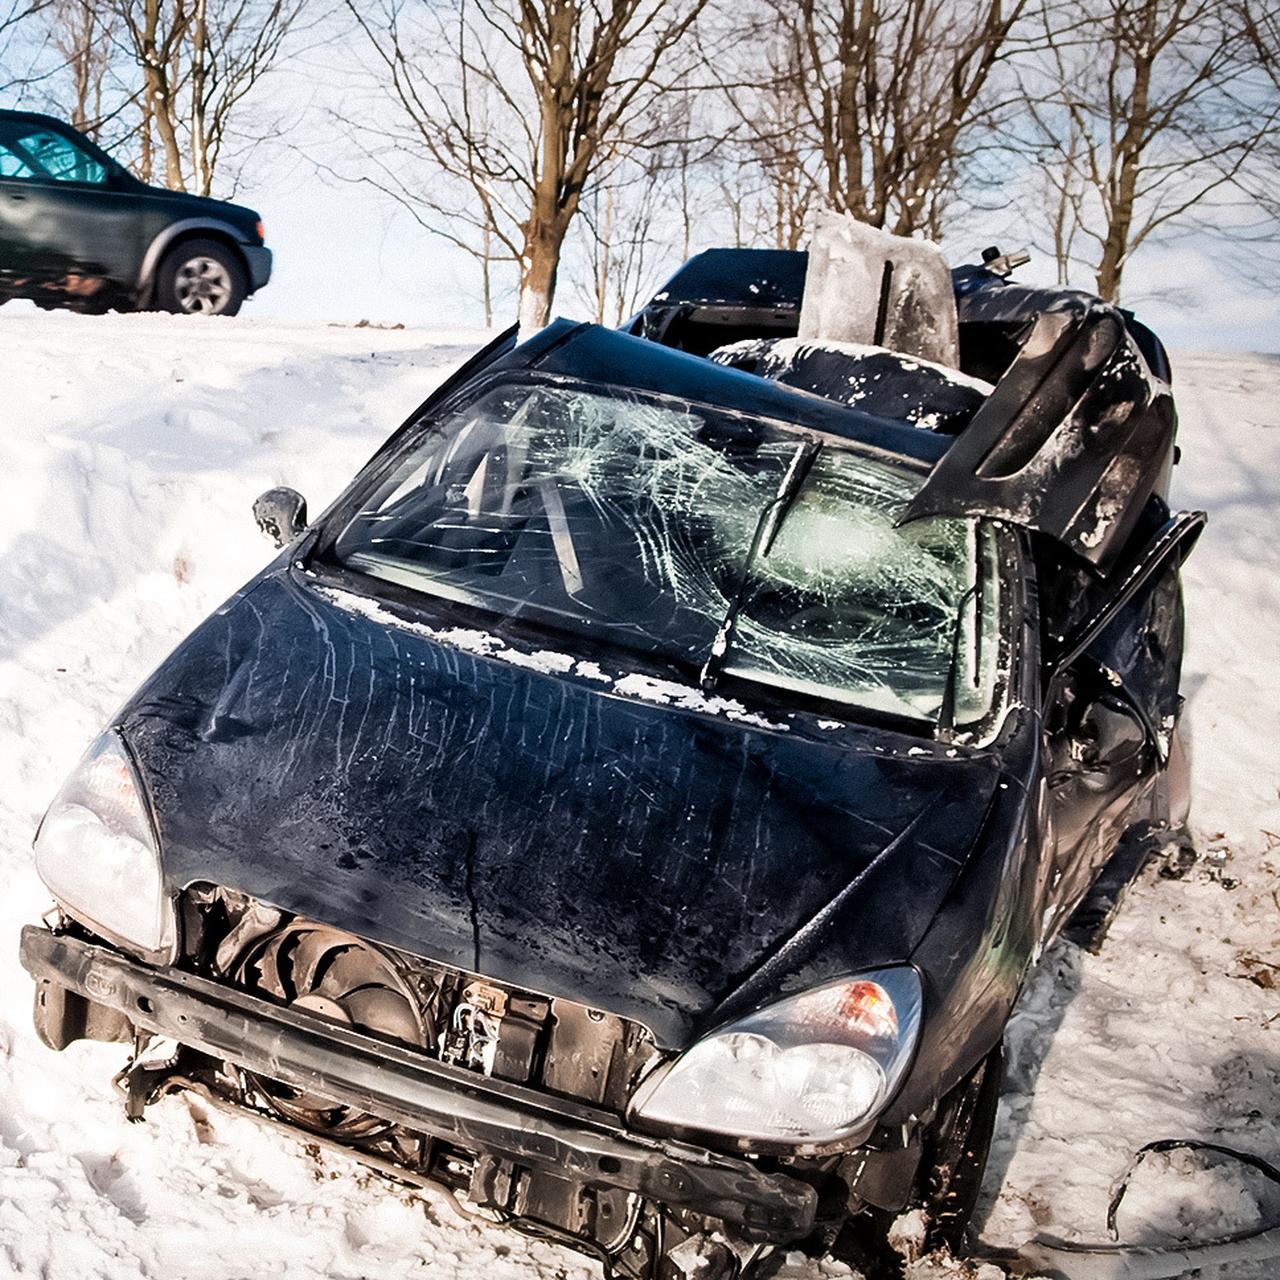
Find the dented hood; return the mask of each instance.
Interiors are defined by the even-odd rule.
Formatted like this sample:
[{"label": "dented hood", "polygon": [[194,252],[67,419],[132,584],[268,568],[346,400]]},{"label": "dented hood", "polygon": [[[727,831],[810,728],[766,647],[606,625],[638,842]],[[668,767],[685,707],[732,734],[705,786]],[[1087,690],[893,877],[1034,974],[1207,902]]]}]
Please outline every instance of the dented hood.
[{"label": "dented hood", "polygon": [[760,717],[721,700],[678,706],[655,684],[610,681],[594,668],[420,625],[414,619],[276,567],[199,628],[125,706],[118,720],[151,792],[169,885],[216,882],[430,959],[640,1020],[667,1046],[685,1044],[753,974],[768,973],[775,989],[909,956],[942,901],[982,823],[998,774],[993,757],[796,714]]}]

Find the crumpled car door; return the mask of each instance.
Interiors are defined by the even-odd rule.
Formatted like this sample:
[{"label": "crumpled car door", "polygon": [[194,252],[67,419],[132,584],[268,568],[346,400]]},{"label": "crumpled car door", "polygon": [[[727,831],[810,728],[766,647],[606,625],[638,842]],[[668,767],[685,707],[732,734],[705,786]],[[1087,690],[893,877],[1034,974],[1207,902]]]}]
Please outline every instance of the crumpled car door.
[{"label": "crumpled car door", "polygon": [[[1167,474],[1177,422],[1169,385],[1150,370],[1118,309],[1084,294],[1054,293],[1048,306],[1039,311],[1017,356],[967,427],[933,469],[924,486],[903,513],[900,523],[935,515],[996,517],[1045,534],[1069,547],[1105,574],[1126,544],[1146,502]],[[1011,287],[994,291],[991,300],[971,301],[967,310],[1011,313],[1028,302],[1033,291]]]},{"label": "crumpled car door", "polygon": [[1067,636],[1046,636],[1047,694],[1043,712],[1046,772],[1055,846],[1054,907],[1069,908],[1080,898],[1114,850],[1125,829],[1147,815],[1132,810],[1139,787],[1167,765],[1182,701],[1178,692],[1183,640],[1180,570],[1205,525],[1204,512],[1171,513],[1158,501],[1146,514],[1151,532],[1102,585],[1079,569],[1070,575],[1083,586],[1082,607]]}]

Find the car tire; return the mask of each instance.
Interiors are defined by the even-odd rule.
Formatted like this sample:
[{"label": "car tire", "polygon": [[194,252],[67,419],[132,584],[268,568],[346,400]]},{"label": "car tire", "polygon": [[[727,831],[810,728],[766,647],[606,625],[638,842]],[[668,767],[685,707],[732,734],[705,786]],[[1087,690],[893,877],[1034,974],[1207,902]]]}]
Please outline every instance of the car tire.
[{"label": "car tire", "polygon": [[1003,1047],[1001,1043],[969,1075],[942,1100],[936,1118],[924,1136],[922,1170],[919,1200],[927,1214],[926,1246],[930,1249],[945,1247],[958,1256],[963,1249],[968,1225],[980,1195],[994,1131],[1004,1074]]},{"label": "car tire", "polygon": [[[922,1136],[922,1152],[916,1186],[908,1203],[900,1212],[923,1208],[925,1215],[925,1252],[942,1248],[963,1257],[966,1230],[980,1194],[994,1129],[1003,1076],[1003,1046],[998,1046],[940,1102],[934,1119]],[[905,1260],[889,1242],[890,1229],[900,1213],[868,1205],[843,1225],[830,1250],[835,1258],[858,1269],[867,1280],[901,1280],[905,1273]]]},{"label": "car tire", "polygon": [[237,254],[221,242],[205,239],[191,239],[183,242],[166,255],[157,274],[156,303],[159,308],[178,314],[197,314],[233,316],[237,314],[248,292],[246,272]]}]

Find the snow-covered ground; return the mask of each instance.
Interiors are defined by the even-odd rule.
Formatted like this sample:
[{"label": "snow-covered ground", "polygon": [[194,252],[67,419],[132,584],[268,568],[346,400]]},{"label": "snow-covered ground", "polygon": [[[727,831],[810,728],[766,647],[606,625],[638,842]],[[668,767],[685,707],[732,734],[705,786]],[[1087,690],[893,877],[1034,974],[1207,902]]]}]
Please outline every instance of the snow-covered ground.
[{"label": "snow-covered ground", "polygon": [[[298,486],[318,511],[385,436],[480,339],[480,334],[140,316],[97,319],[8,308],[0,318],[0,1276],[235,1280],[239,1277],[337,1278],[592,1276],[597,1269],[574,1254],[461,1219],[441,1196],[407,1196],[343,1161],[176,1098],[158,1105],[141,1125],[128,1125],[108,1084],[124,1048],[82,1043],[57,1056],[37,1044],[30,1023],[31,984],[16,961],[17,931],[48,905],[30,866],[29,842],[39,815],[79,753],[150,666],[270,555],[248,512],[253,497],[276,483]],[[1010,1246],[1037,1232],[1100,1239],[1108,1191],[1135,1148],[1152,1138],[1195,1136],[1273,1156],[1280,1143],[1280,968],[1280,766],[1280,542],[1280,357],[1185,356],[1177,363],[1184,457],[1176,479],[1181,504],[1210,510],[1212,522],[1186,574],[1191,640],[1185,682],[1193,740],[1195,838],[1205,860],[1180,881],[1149,874],[1130,894],[1100,956],[1058,945],[1047,956],[1010,1031],[1010,1076],[990,1173],[984,1239]],[[1211,1231],[1246,1222],[1261,1191],[1230,1168],[1197,1173],[1186,1162],[1154,1160],[1136,1182],[1119,1224],[1130,1237],[1153,1238],[1158,1228]]]}]

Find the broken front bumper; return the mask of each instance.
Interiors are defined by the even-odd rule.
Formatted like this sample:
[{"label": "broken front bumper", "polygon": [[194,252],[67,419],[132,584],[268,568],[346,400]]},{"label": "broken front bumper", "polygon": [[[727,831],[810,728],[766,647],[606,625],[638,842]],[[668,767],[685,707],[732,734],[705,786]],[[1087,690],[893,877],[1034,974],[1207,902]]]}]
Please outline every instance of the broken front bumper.
[{"label": "broken front bumper", "polygon": [[[473,1151],[544,1169],[594,1185],[614,1187],[725,1221],[781,1243],[799,1238],[813,1230],[817,1195],[811,1186],[785,1175],[764,1172],[748,1161],[631,1132],[608,1112],[427,1058],[421,1053],[261,999],[182,970],[149,967],[110,948],[32,925],[22,932],[20,960],[38,984],[38,1017],[48,1017],[39,1003],[49,984],[120,1014],[138,1027],[258,1073]],[[45,1025],[41,1035],[51,1044],[67,1043],[75,1036]],[[44,1010],[74,1003],[45,1001]]]}]

